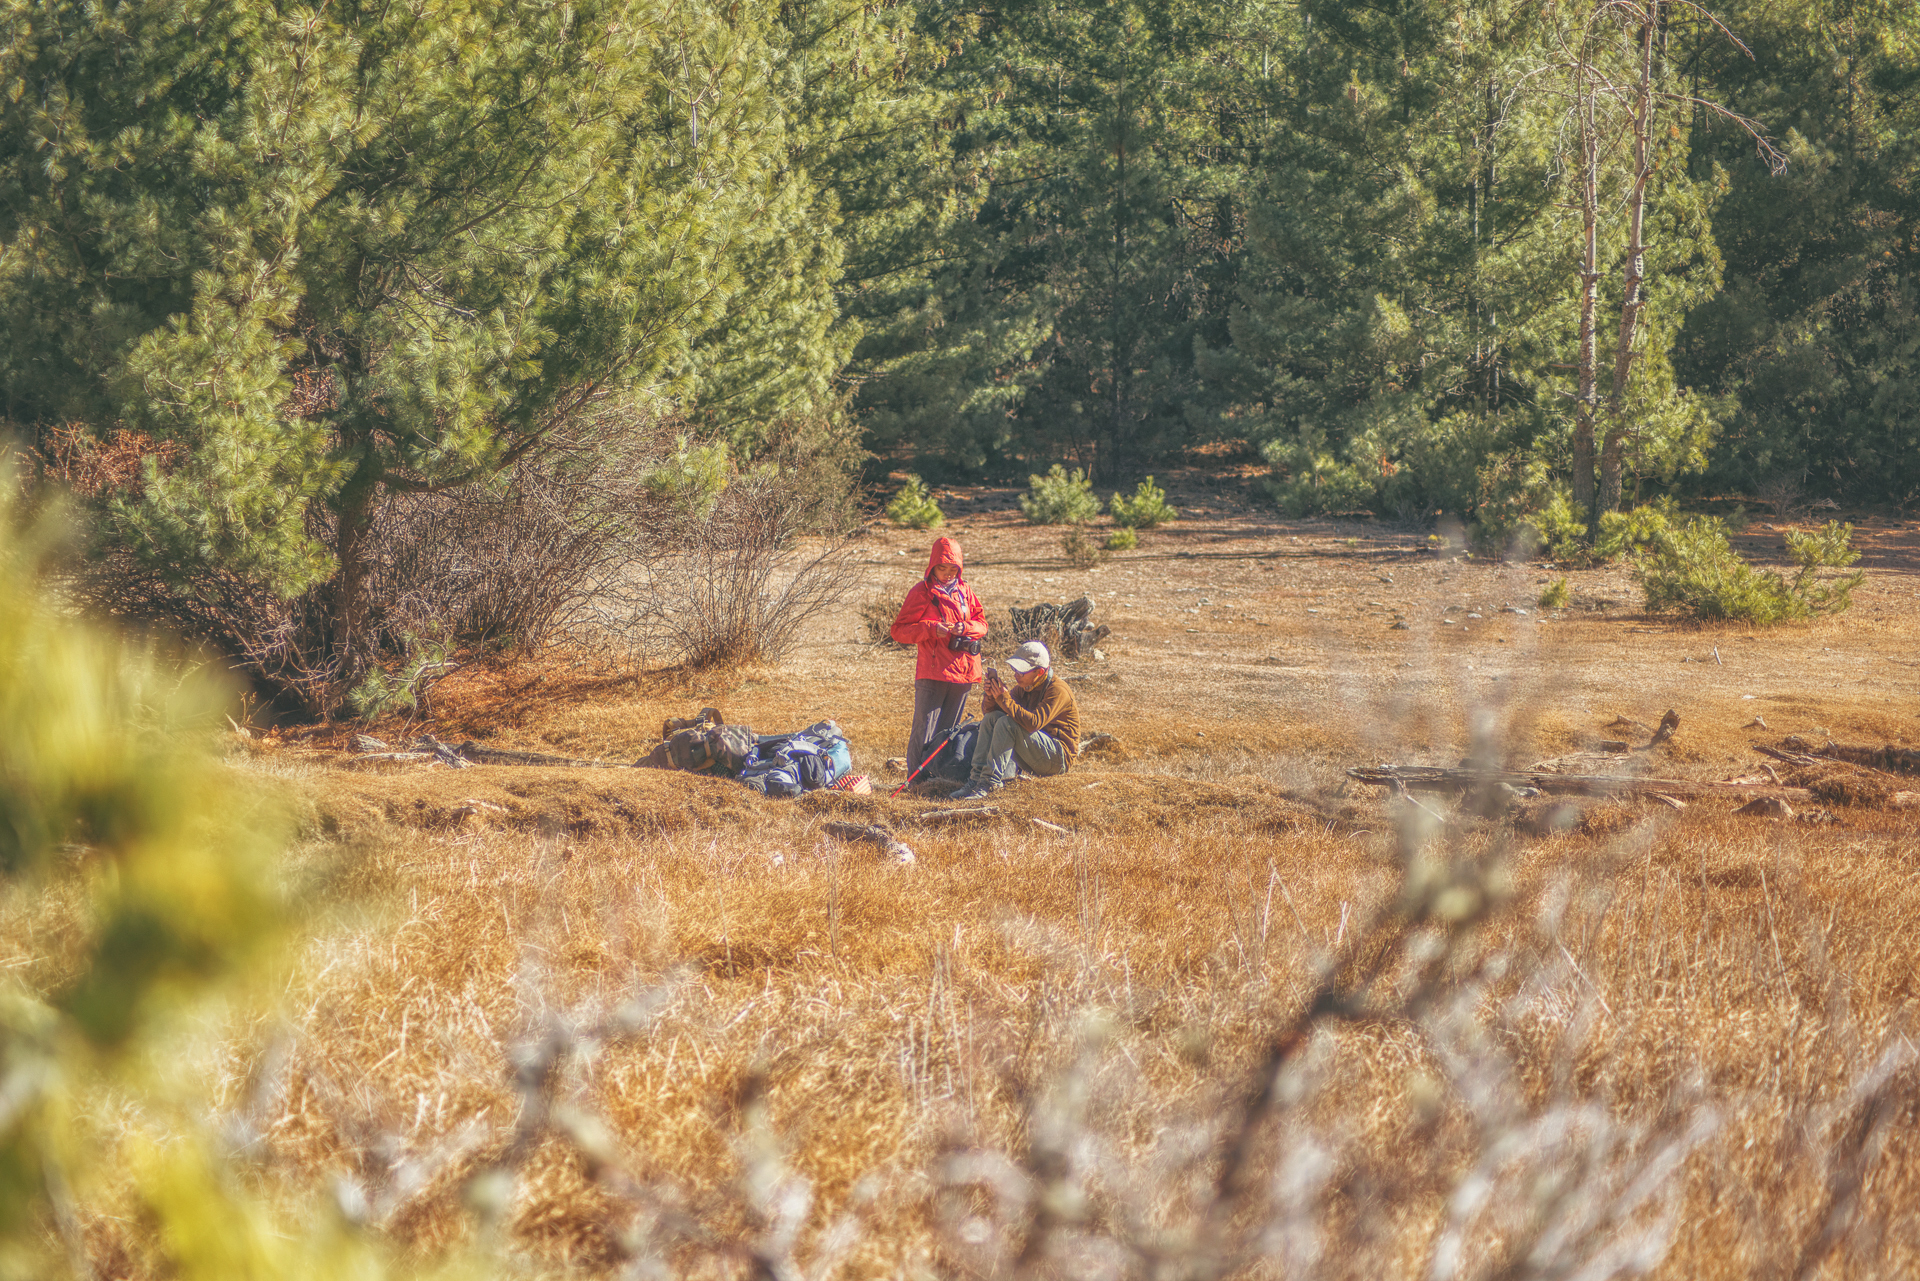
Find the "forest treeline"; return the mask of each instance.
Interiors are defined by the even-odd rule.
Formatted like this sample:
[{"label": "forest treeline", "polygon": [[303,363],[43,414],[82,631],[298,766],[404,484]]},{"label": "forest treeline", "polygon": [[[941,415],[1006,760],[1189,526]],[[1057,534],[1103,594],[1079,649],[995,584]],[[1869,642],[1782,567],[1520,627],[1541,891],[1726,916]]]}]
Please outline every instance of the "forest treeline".
[{"label": "forest treeline", "polygon": [[1555,504],[1583,520],[1673,486],[1901,503],[1920,489],[1920,155],[1920,11],[1897,0],[1434,0],[1160,3],[548,0],[6,0],[0,46],[0,411],[43,465],[82,492],[99,551],[172,621],[217,633],[194,602],[254,600],[255,633],[304,631],[364,668],[385,513],[412,497],[484,487],[536,463],[591,468],[613,402],[688,459],[725,444],[727,467],[846,473],[867,450],[934,475],[1009,477],[1065,460],[1115,484],[1192,445],[1240,440],[1273,465],[1272,497],[1289,512],[1365,510],[1416,521],[1444,511],[1494,535]]}]

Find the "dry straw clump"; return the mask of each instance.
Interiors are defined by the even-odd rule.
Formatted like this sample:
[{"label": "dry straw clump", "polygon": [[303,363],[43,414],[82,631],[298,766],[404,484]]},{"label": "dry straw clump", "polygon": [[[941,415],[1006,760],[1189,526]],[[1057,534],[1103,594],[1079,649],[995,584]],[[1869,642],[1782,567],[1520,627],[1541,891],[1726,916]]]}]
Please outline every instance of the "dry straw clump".
[{"label": "dry straw clump", "polygon": [[[289,1213],[319,1192],[419,1263],[477,1251],[513,1271],[645,1276],[1716,1276],[1891,1276],[1915,1263],[1913,1122],[1920,1095],[1908,1037],[1915,924],[1910,840],[1891,829],[1770,827],[1771,841],[1718,812],[1636,811],[1612,833],[1520,841],[1505,824],[1412,805],[1367,827],[1251,777],[1211,784],[1091,770],[1009,792],[1001,817],[973,826],[917,824],[920,803],[876,797],[723,804],[727,783],[624,776],[587,793],[523,770],[436,775],[419,809],[399,804],[398,780],[326,778],[302,865],[325,905],[290,985],[285,1030],[237,1043],[222,1106],[244,1150]],[[921,855],[904,869],[821,835],[823,820],[888,821]],[[448,824],[450,787],[502,797],[498,827]],[[139,1235],[104,1206],[91,1231],[101,1243]]]}]

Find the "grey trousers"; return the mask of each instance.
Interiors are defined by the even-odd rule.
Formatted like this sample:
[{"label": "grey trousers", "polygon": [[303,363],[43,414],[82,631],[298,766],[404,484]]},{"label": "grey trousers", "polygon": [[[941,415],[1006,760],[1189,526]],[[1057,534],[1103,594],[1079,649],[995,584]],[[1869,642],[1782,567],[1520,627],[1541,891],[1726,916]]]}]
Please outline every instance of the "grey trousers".
[{"label": "grey trousers", "polygon": [[971,764],[971,777],[974,782],[988,781],[1005,783],[1021,772],[1041,776],[1064,774],[1069,764],[1065,748],[1055,739],[1043,732],[1025,732],[1005,712],[994,710],[983,716]]},{"label": "grey trousers", "polygon": [[914,715],[908,749],[908,767],[910,774],[923,763],[928,746],[942,733],[961,723],[973,686],[969,683],[916,679]]}]

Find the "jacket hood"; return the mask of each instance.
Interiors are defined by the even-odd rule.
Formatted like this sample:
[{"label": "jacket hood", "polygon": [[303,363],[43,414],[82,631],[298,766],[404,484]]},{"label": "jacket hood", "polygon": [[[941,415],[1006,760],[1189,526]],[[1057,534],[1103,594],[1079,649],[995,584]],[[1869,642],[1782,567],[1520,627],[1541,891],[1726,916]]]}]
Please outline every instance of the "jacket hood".
[{"label": "jacket hood", "polygon": [[934,569],[941,564],[950,564],[964,574],[964,563],[960,545],[951,537],[941,536],[934,541],[931,548],[927,567],[924,577],[931,584]]}]

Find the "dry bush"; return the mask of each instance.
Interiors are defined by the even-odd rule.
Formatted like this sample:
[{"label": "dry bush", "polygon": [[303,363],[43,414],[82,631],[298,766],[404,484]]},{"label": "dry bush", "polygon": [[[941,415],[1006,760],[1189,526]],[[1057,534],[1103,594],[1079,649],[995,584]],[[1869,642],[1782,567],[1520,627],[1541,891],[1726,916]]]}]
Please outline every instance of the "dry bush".
[{"label": "dry bush", "polygon": [[598,580],[590,597],[592,614],[573,630],[591,648],[622,653],[635,661],[673,662],[693,668],[776,661],[791,651],[808,624],[839,604],[858,584],[859,571],[846,538],[830,528],[825,537],[810,537],[833,512],[823,508],[819,490],[775,471],[756,471],[736,477],[717,496],[711,511],[662,520],[653,536],[634,547],[631,558]]},{"label": "dry bush", "polygon": [[912,649],[892,639],[891,628],[899,613],[900,601],[893,595],[881,593],[868,596],[859,606],[859,616],[867,643],[895,649]]},{"label": "dry bush", "polygon": [[595,421],[555,437],[540,455],[527,459],[496,485],[465,487],[440,493],[396,495],[379,509],[371,537],[380,552],[371,572],[370,594],[378,603],[387,648],[397,648],[405,635],[446,637],[459,644],[531,653],[553,642],[583,615],[589,585],[624,562],[634,542],[649,533],[641,518],[646,470],[662,432],[638,432],[626,424]]}]

